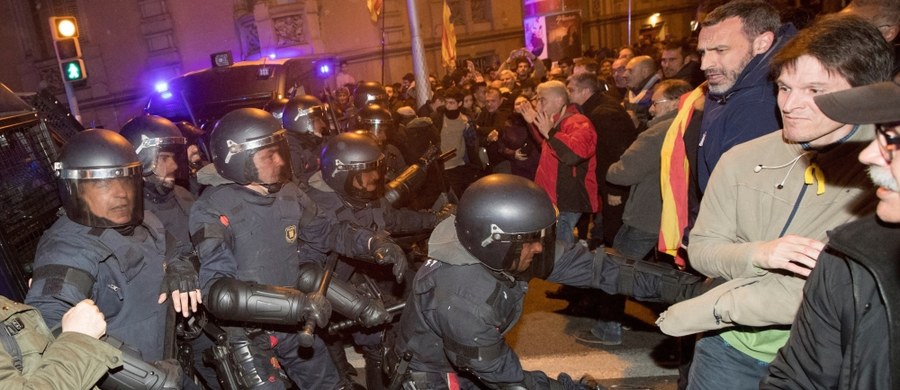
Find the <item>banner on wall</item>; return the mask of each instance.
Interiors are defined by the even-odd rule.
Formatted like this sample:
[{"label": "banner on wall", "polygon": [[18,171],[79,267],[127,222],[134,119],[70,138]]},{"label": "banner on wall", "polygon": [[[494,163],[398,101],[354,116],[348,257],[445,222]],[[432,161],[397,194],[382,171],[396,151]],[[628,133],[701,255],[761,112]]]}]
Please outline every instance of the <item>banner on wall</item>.
[{"label": "banner on wall", "polygon": [[544,59],[548,58],[547,41],[547,33],[545,17],[534,17],[532,18],[526,18],[524,21],[525,45],[526,49],[540,59]]},{"label": "banner on wall", "polygon": [[581,16],[580,11],[574,11],[545,16],[545,25],[547,48],[547,54],[551,60],[557,61],[565,57],[573,58],[578,58],[582,56],[581,22]]}]

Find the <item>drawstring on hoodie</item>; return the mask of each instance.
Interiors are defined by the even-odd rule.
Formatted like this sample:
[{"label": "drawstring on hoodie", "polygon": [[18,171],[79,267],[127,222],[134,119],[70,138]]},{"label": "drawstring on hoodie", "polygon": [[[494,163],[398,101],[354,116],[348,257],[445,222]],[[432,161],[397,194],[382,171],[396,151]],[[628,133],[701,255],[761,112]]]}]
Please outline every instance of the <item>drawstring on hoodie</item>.
[{"label": "drawstring on hoodie", "polygon": [[[819,194],[824,193],[824,176],[818,167],[819,166],[810,160],[810,165],[807,169],[804,175],[805,179],[804,183],[793,206],[790,214],[778,237],[782,237],[786,232],[788,228],[795,216],[801,201],[807,189],[807,185],[812,183],[813,175],[818,180],[821,193],[817,192]],[[814,151],[806,151],[792,159],[787,163],[775,166],[768,166],[761,164],[754,167],[754,173],[758,173],[765,169],[780,169],[790,166],[783,180],[774,187],[779,190],[783,189],[784,184],[792,171],[801,158],[814,153]]]},{"label": "drawstring on hoodie", "polygon": [[[806,169],[804,173],[804,183],[798,196],[794,203],[792,210],[779,235],[780,238],[785,234],[790,224],[795,216],[801,201],[809,185],[816,183],[817,187],[816,194],[821,195],[825,193],[825,178],[824,173],[819,165],[814,161],[815,157],[809,159],[810,164]],[[788,171],[784,178],[775,188],[782,189],[792,170],[800,159],[810,154],[819,152],[824,153],[842,144],[852,137],[858,130],[860,126],[856,124],[848,134],[835,142],[819,150],[810,150],[812,146],[807,143],[802,143],[801,146],[805,151],[788,162],[784,164],[776,166],[767,166],[760,164],[754,167],[754,173],[758,173],[764,169],[779,169],[790,166]]]}]

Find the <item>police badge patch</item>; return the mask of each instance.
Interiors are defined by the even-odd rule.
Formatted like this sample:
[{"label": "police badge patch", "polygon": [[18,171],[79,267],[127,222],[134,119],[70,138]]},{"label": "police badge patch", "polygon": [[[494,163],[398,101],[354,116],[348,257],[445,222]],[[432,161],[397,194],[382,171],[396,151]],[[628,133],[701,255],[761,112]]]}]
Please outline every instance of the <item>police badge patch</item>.
[{"label": "police badge patch", "polygon": [[288,243],[293,243],[296,241],[297,235],[297,226],[295,225],[291,225],[285,228],[285,238]]}]

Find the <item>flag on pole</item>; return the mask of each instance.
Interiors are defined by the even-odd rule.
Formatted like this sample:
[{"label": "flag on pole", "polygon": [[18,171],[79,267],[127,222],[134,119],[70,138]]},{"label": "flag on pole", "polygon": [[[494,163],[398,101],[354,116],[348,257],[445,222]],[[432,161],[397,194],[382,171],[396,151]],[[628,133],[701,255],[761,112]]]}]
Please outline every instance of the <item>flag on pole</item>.
[{"label": "flag on pole", "polygon": [[372,22],[378,22],[378,17],[382,14],[383,6],[383,0],[367,0],[367,5],[370,15]]},{"label": "flag on pole", "polygon": [[456,37],[455,28],[450,20],[451,12],[446,0],[443,0],[443,7],[442,38],[442,62],[444,67],[450,69],[454,69],[456,64]]}]

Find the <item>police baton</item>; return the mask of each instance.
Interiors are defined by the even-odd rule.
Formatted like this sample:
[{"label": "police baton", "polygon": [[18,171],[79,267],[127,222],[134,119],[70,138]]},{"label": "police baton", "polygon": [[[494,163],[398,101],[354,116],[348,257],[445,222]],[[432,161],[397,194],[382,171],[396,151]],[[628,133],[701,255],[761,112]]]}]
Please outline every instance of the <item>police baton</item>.
[{"label": "police baton", "polygon": [[[338,256],[336,252],[331,252],[327,258],[324,272],[321,281],[319,285],[318,292],[321,296],[325,296],[338,259]],[[300,345],[304,347],[312,347],[314,342],[314,336],[313,332],[315,327],[315,319],[308,318],[302,332],[298,333]]]}]

